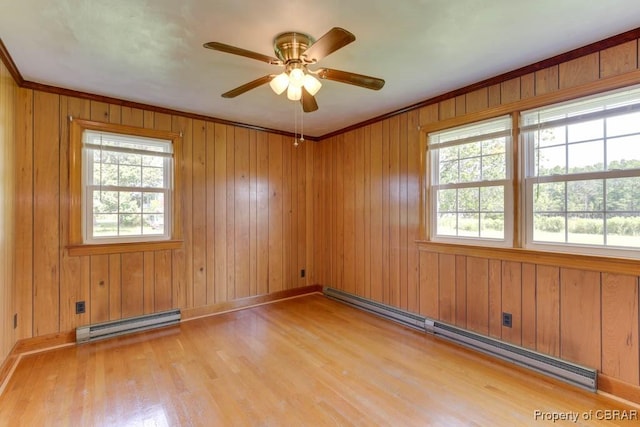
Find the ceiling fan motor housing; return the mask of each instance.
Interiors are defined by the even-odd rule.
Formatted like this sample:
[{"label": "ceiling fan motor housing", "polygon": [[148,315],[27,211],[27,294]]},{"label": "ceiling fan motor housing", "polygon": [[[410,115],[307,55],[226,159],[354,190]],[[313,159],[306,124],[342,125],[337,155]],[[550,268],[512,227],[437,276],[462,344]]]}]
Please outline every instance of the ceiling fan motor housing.
[{"label": "ceiling fan motor housing", "polygon": [[302,53],[316,41],[310,36],[304,33],[286,32],[276,36],[274,40],[274,49],[276,56],[286,64],[291,61],[298,62],[302,62]]}]

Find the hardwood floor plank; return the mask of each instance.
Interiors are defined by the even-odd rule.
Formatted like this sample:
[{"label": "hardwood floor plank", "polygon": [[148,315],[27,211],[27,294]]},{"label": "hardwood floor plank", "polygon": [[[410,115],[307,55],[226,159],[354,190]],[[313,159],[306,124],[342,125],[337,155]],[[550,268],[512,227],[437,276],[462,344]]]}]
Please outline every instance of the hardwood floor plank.
[{"label": "hardwood floor plank", "polygon": [[[168,328],[24,356],[0,398],[0,425],[259,425],[263,426],[312,425],[447,425],[482,425],[503,426],[540,425],[534,416],[536,410],[561,413],[595,410],[637,410],[601,395],[590,393],[454,345],[318,295],[310,295],[226,314],[191,320]],[[608,421],[595,420],[580,425],[615,425]]]}]

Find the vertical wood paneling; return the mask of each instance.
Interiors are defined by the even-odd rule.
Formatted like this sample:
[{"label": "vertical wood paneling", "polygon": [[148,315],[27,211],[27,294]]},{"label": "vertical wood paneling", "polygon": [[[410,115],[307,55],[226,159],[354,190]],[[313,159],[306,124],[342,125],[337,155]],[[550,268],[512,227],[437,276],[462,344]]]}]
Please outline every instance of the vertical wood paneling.
[{"label": "vertical wood paneling", "polygon": [[227,126],[220,124],[215,124],[214,148],[215,167],[214,177],[215,185],[214,196],[215,200],[214,229],[215,238],[214,261],[215,274],[214,281],[215,295],[214,302],[220,302],[227,301],[227,186],[225,183],[227,179]]},{"label": "vertical wood paneling", "polygon": [[540,95],[558,90],[559,84],[558,66],[554,66],[541,70],[535,72],[535,85],[536,95]]},{"label": "vertical wood paneling", "polygon": [[491,86],[488,88],[488,107],[493,107],[497,106],[501,104],[501,86],[500,84],[496,84]]},{"label": "vertical wood paneling", "polygon": [[521,99],[521,83],[519,77],[500,83],[501,91],[501,103],[506,104],[517,101]]},{"label": "vertical wood paneling", "polygon": [[354,185],[355,189],[354,221],[355,229],[354,244],[355,242],[354,252],[355,258],[354,262],[355,288],[355,293],[359,295],[366,295],[365,286],[365,227],[367,214],[365,216],[365,151],[364,130],[361,128],[356,131],[354,141],[355,155],[354,159],[355,163],[354,169],[355,179]]},{"label": "vertical wood paneling", "polygon": [[520,77],[520,99],[526,99],[535,96],[535,77],[534,73],[531,73]]},{"label": "vertical wood paneling", "polygon": [[560,357],[560,273],[559,268],[548,266],[538,265],[536,269],[536,350],[556,357]]},{"label": "vertical wood paneling", "polygon": [[270,200],[269,175],[269,139],[267,134],[259,133],[257,139],[256,145],[257,155],[257,219],[257,263],[256,267],[257,281],[257,295],[266,294],[269,290],[269,231],[269,204]]},{"label": "vertical wood paneling", "polygon": [[488,94],[488,88],[482,88],[466,94],[466,113],[471,113],[483,110],[488,108],[489,99]]},{"label": "vertical wood paneling", "polygon": [[594,81],[598,79],[600,70],[599,65],[599,53],[593,53],[570,61],[559,64],[559,85],[561,89],[575,86]]},{"label": "vertical wood paneling", "polygon": [[121,272],[122,298],[122,318],[138,316],[144,313],[144,255],[141,251],[136,253],[128,253],[122,255],[121,263],[122,267]]},{"label": "vertical wood paneling", "polygon": [[[172,275],[172,250],[153,251],[154,259],[154,267],[153,271],[154,276],[153,280],[154,300],[153,311],[165,311],[173,308]],[[145,257],[145,263],[147,261]]]},{"label": "vertical wood paneling", "polygon": [[240,298],[250,296],[250,202],[250,150],[249,131],[246,129],[236,129],[235,137],[234,174],[235,187],[234,198],[235,211],[234,232],[235,250],[234,254],[235,270],[235,298]]},{"label": "vertical wood paneling", "polygon": [[490,259],[488,265],[489,314],[489,335],[496,338],[501,338],[502,330],[502,305],[501,260]]},{"label": "vertical wood paneling", "polygon": [[370,192],[371,240],[371,299],[382,302],[384,293],[383,290],[383,247],[382,242],[384,230],[383,219],[384,183],[382,179],[383,175],[383,152],[382,125],[379,121],[371,126],[371,159],[370,163],[371,183]]},{"label": "vertical wood paneling", "polygon": [[485,335],[489,335],[489,265],[487,259],[474,257],[467,257],[466,262],[466,271],[467,277],[466,281],[467,297],[466,305],[467,311],[467,327],[471,330]]},{"label": "vertical wood paneling", "polygon": [[193,156],[193,120],[178,116],[171,116],[161,120],[156,120],[156,126],[164,131],[169,126],[172,131],[182,135],[182,165],[180,165],[180,178],[181,186],[180,199],[175,201],[182,205],[180,222],[182,226],[182,234],[183,244],[181,248],[173,250],[169,260],[172,264],[170,272],[172,276],[169,286],[171,301],[173,306],[186,307],[192,306],[187,302],[193,300],[194,259],[193,254],[193,195],[194,191],[193,178],[194,161]]},{"label": "vertical wood paneling", "polygon": [[150,251],[148,252],[144,252],[143,267],[143,301],[144,313],[147,314],[154,312],[155,308],[155,298],[156,294],[155,285],[155,253]]},{"label": "vertical wood paneling", "polygon": [[356,290],[355,279],[356,281],[355,266],[355,240],[356,216],[355,159],[356,152],[355,147],[355,132],[349,132],[344,135],[342,144],[344,148],[343,167],[343,204],[344,208],[343,213],[343,232],[344,238],[343,261],[344,265],[343,274],[343,289],[347,292],[354,293]]},{"label": "vertical wood paneling", "polygon": [[109,320],[114,320],[122,318],[122,296],[121,273],[121,254],[111,254],[109,257]]},{"label": "vertical wood paneling", "polygon": [[109,255],[90,256],[90,303],[89,307],[91,323],[100,323],[109,320],[109,292],[110,288],[109,281]]},{"label": "vertical wood paneling", "polygon": [[536,290],[536,264],[522,263],[522,295],[521,299],[522,303],[521,311],[522,323],[522,346],[534,350],[536,349],[536,309],[537,305]]},{"label": "vertical wood paneling", "polygon": [[284,216],[283,207],[283,142],[281,136],[270,134],[268,139],[269,171],[269,227],[268,240],[269,244],[268,279],[268,291],[272,292],[284,289],[284,280],[285,274],[284,270],[283,249],[283,220]]},{"label": "vertical wood paneling", "polygon": [[445,322],[455,324],[456,308],[456,256],[449,254],[440,254],[438,265],[439,314],[438,318]]},{"label": "vertical wood paneling", "polygon": [[520,346],[522,342],[522,319],[521,302],[522,300],[521,263],[517,262],[502,261],[502,292],[501,296],[502,304],[502,312],[511,313],[512,317],[512,327],[502,326],[501,336],[503,340]]},{"label": "vertical wood paneling", "polygon": [[59,191],[59,113],[60,103],[59,96],[41,92],[34,92],[34,127],[34,204],[33,208],[34,220],[34,230],[38,232],[33,250],[34,263],[33,268],[34,292],[33,301],[34,335],[41,335],[58,332],[60,320],[60,271],[59,250],[60,246],[59,223],[60,206]]},{"label": "vertical wood paneling", "polygon": [[439,103],[439,120],[445,120],[456,116],[456,101],[454,97],[450,99],[444,100]]},{"label": "vertical wood paneling", "polygon": [[33,247],[34,243],[33,202],[33,111],[33,90],[19,88],[17,92],[15,137],[16,143],[15,147],[16,197],[16,216],[15,231],[17,237],[15,247],[15,282],[21,285],[16,287],[15,297],[16,312],[19,316],[17,332],[17,340],[33,336]]},{"label": "vertical wood paneling", "polygon": [[[372,276],[372,245],[375,244],[372,240],[372,190],[372,170],[371,165],[372,159],[371,126],[365,126],[364,131],[363,140],[361,145],[364,155],[363,183],[364,187],[363,226],[364,260],[363,264],[364,274],[364,285],[363,295],[368,298],[372,298],[371,292]],[[416,306],[418,305],[416,300]]]},{"label": "vertical wood paneling", "polygon": [[633,40],[626,43],[621,44],[601,51],[599,60],[600,68],[600,78],[603,78],[628,72],[635,70],[638,66],[638,40]]},{"label": "vertical wood paneling", "polygon": [[466,308],[467,297],[466,256],[462,255],[456,255],[455,260],[455,325],[462,327],[466,327],[467,321],[467,306]]},{"label": "vertical wood paneling", "polygon": [[213,171],[214,164],[208,162],[207,139],[207,125],[204,121],[194,120],[192,124],[191,150],[192,158],[192,182],[191,208],[189,210],[188,197],[184,197],[186,207],[183,211],[183,218],[190,217],[192,229],[184,234],[186,251],[185,255],[188,260],[189,247],[188,240],[192,243],[191,247],[192,269],[192,280],[193,286],[186,286],[186,307],[192,307],[209,303],[207,286],[208,276],[208,255],[213,253],[209,251],[208,238],[209,229],[208,225],[209,201],[207,183],[209,167]]},{"label": "vertical wood paneling", "polygon": [[561,357],[596,369],[601,369],[601,293],[600,274],[596,272],[584,271],[566,268],[562,268],[560,272],[560,298],[561,304],[560,315]]},{"label": "vertical wood paneling", "polygon": [[[205,180],[206,184],[203,189],[205,193],[206,205],[205,222],[206,220],[206,256],[205,260],[206,278],[206,304],[211,304],[215,303],[217,297],[216,292],[216,272],[217,268],[216,245],[216,182],[215,142],[216,130],[215,125],[207,121],[205,131],[206,133],[204,146],[206,159]],[[194,228],[199,226],[199,221],[194,220]],[[194,269],[202,261],[196,262],[194,258]],[[194,131],[194,148],[196,145],[196,136]],[[196,176],[194,173],[194,182],[198,182]],[[196,293],[194,288],[194,298]]]},{"label": "vertical wood paneling", "polygon": [[235,298],[235,247],[238,242],[235,241],[235,150],[235,134],[233,126],[226,126],[226,141],[227,145],[226,154],[226,178],[222,185],[226,185],[226,242],[227,240],[226,255],[226,270],[227,274],[226,279],[226,300],[231,300]]},{"label": "vertical wood paneling", "polygon": [[389,166],[388,183],[389,187],[388,248],[389,258],[388,256],[389,276],[388,282],[389,294],[387,302],[395,306],[400,306],[400,226],[400,165],[399,116],[389,119]]},{"label": "vertical wood paneling", "polygon": [[17,104],[17,86],[10,75],[8,70],[0,61],[0,171],[3,177],[0,186],[0,197],[2,209],[0,211],[0,365],[10,352],[16,341],[13,319],[14,314],[17,314],[17,302],[15,272],[16,237],[19,239],[23,236],[16,236],[16,192],[17,187],[16,178],[16,137],[15,126],[17,122],[15,116],[16,109],[20,108]]},{"label": "vertical wood paneling", "polygon": [[402,309],[408,310],[409,300],[408,289],[408,235],[409,231],[408,216],[408,182],[409,178],[408,163],[408,121],[408,114],[400,114],[399,155],[400,161],[398,174],[399,186],[399,197],[398,201],[399,207],[399,239],[398,246],[399,268],[399,304]]},{"label": "vertical wood paneling", "polygon": [[420,112],[414,110],[408,114],[408,120],[407,139],[406,143],[408,147],[407,152],[408,161],[407,166],[407,240],[405,250],[407,265],[407,294],[408,302],[407,309],[412,312],[417,313],[419,309],[419,256],[414,242],[420,238],[420,209],[419,205],[420,199],[420,163],[421,157],[419,139],[420,136],[418,128],[420,121]]},{"label": "vertical wood paneling", "polygon": [[439,258],[437,253],[420,251],[419,256],[420,299],[419,310],[420,314],[433,319],[439,319]]},{"label": "vertical wood paneling", "polygon": [[640,367],[639,332],[638,323],[639,315],[638,304],[639,300],[638,285],[638,277],[603,273],[602,278],[602,373],[632,384],[638,384],[640,380]]}]

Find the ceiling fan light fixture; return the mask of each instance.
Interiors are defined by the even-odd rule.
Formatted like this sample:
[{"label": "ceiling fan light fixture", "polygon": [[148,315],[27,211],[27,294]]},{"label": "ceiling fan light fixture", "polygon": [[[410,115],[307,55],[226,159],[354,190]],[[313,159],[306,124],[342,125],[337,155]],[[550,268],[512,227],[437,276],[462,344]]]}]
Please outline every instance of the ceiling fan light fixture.
[{"label": "ceiling fan light fixture", "polygon": [[298,101],[300,100],[302,95],[302,91],[301,86],[295,86],[291,83],[288,87],[287,92],[287,98],[292,101]]},{"label": "ceiling fan light fixture", "polygon": [[293,68],[290,72],[289,77],[289,81],[290,85],[292,85],[298,88],[301,88],[304,82],[304,80],[305,74],[303,70],[299,68]]},{"label": "ceiling fan light fixture", "polygon": [[274,92],[278,95],[282,94],[286,90],[289,85],[289,76],[284,72],[274,77],[270,82],[270,86]]},{"label": "ceiling fan light fixture", "polygon": [[310,74],[306,74],[303,79],[303,85],[304,87],[310,95],[315,96],[316,94],[320,89],[322,85],[320,81],[312,75]]}]

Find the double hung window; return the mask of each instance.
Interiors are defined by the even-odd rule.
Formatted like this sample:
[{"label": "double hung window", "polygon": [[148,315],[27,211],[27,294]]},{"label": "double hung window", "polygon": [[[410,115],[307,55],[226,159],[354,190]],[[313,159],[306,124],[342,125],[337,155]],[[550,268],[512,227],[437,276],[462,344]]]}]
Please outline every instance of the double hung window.
[{"label": "double hung window", "polygon": [[640,248],[640,89],[634,88],[523,112],[521,116],[521,135],[524,150],[525,222],[526,246],[531,247],[552,248],[591,253],[615,253],[622,249]]},{"label": "double hung window", "polygon": [[495,245],[506,245],[511,236],[512,219],[511,160],[511,116],[505,116],[497,118],[428,134],[428,151],[430,158],[430,170],[431,234],[432,240],[451,241]]}]

